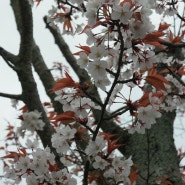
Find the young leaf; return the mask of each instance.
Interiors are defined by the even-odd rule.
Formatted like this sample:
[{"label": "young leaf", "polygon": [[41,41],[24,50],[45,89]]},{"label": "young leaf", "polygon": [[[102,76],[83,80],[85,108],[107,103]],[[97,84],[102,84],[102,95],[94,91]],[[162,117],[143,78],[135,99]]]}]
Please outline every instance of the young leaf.
[{"label": "young leaf", "polygon": [[55,117],[55,121],[60,121],[65,124],[68,124],[75,121],[76,120],[75,115],[76,114],[72,111],[67,111],[65,112],[60,114]]},{"label": "young leaf", "polygon": [[170,84],[163,76],[155,74],[156,75],[151,75],[147,76],[145,80],[150,84],[154,86],[157,90],[162,90],[166,91],[166,88],[164,84],[166,84],[170,85]]}]

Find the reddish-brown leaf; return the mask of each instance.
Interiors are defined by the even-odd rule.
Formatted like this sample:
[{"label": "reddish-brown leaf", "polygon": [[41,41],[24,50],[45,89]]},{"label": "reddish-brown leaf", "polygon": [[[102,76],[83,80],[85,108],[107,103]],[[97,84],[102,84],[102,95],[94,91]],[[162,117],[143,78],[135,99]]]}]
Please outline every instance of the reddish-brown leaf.
[{"label": "reddish-brown leaf", "polygon": [[73,55],[78,55],[82,52],[86,53],[88,55],[91,53],[90,48],[89,46],[75,46],[81,49],[83,50],[73,53]]},{"label": "reddish-brown leaf", "polygon": [[165,92],[166,88],[164,84],[166,84],[170,85],[170,84],[163,76],[155,74],[156,75],[151,75],[147,76],[145,80],[150,84],[154,86],[156,89],[160,90],[164,90]]},{"label": "reddish-brown leaf", "polygon": [[9,154],[6,155],[0,158],[5,158],[3,159],[8,158],[17,160],[17,159],[22,156],[25,157],[26,155],[26,150],[23,148],[17,150],[19,150],[19,152],[10,151]]},{"label": "reddish-brown leaf", "polygon": [[93,29],[101,25],[103,25],[107,23],[109,21],[106,20],[102,21],[100,20],[98,21],[90,28]]},{"label": "reddish-brown leaf", "polygon": [[28,111],[28,109],[26,105],[25,105],[18,110],[20,110],[24,113]]},{"label": "reddish-brown leaf", "polygon": [[[149,95],[151,93],[147,92],[140,98],[141,99],[137,101],[137,108],[142,106],[143,107],[144,107],[150,104]],[[153,97],[157,96],[155,97],[162,98],[163,101],[164,97],[164,94],[160,91],[156,91],[158,92],[153,92],[151,96]]]},{"label": "reddish-brown leaf", "polygon": [[164,35],[166,34],[160,31],[155,31],[155,32],[147,34],[143,39],[142,39],[145,44],[148,44],[153,45],[160,48],[164,50],[166,48],[164,46],[159,43],[163,40],[159,37],[165,36]]},{"label": "reddish-brown leaf", "polygon": [[108,155],[112,153],[113,150],[114,152],[114,150],[119,148],[120,147],[124,145],[122,144],[118,144],[119,138],[118,139],[111,141],[110,139],[106,141],[108,141],[108,150],[107,148],[108,151]]},{"label": "reddish-brown leaf", "polygon": [[178,74],[182,76],[185,75],[185,67],[183,66],[179,68],[177,72]]},{"label": "reddish-brown leaf", "polygon": [[87,30],[91,28],[89,25],[86,25],[82,31],[79,33],[81,34],[85,32]]},{"label": "reddish-brown leaf", "polygon": [[72,23],[71,25],[71,21],[68,17],[68,20],[67,18],[63,24],[63,29],[68,32],[72,32],[73,30]]},{"label": "reddish-brown leaf", "polygon": [[162,178],[161,181],[161,183],[168,185],[174,185],[172,182],[165,178]]},{"label": "reddish-brown leaf", "polygon": [[67,72],[65,73],[66,77],[67,78],[64,78],[57,80],[54,86],[54,87],[50,90],[55,91],[65,88],[75,88],[79,87],[79,83],[75,82]]},{"label": "reddish-brown leaf", "polygon": [[161,32],[169,28],[170,24],[165,24],[167,23],[164,24],[160,23],[158,30],[159,31]]},{"label": "reddish-brown leaf", "polygon": [[138,171],[132,170],[131,171],[129,175],[129,177],[131,184],[131,185],[135,182],[136,182],[137,179],[139,175],[138,176]]},{"label": "reddish-brown leaf", "polygon": [[75,121],[76,120],[75,115],[76,114],[72,111],[67,111],[65,112],[60,114],[55,117],[55,121],[60,121],[65,124],[68,124]]},{"label": "reddish-brown leaf", "polygon": [[182,38],[180,36],[176,36],[173,40],[172,43],[175,44],[179,44],[181,42]]}]

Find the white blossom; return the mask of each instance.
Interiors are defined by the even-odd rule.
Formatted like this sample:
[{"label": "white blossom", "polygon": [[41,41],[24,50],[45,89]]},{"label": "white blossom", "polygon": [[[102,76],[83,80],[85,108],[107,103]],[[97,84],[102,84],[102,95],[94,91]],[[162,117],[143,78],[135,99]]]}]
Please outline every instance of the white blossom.
[{"label": "white blossom", "polygon": [[124,23],[122,24],[127,24],[132,15],[132,11],[130,9],[130,3],[125,2],[123,6],[117,5],[116,4],[113,8],[113,11],[111,15],[111,18],[114,20],[120,20],[120,22]]},{"label": "white blossom", "polygon": [[99,169],[104,170],[106,166],[108,166],[109,163],[103,159],[99,156],[96,156],[95,158],[95,162],[93,162],[93,166],[95,169]]}]

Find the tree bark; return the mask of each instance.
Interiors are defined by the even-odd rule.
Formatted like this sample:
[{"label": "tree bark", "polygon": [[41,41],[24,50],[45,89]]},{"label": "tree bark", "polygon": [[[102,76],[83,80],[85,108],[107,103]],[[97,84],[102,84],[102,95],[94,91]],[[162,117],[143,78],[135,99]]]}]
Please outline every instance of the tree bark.
[{"label": "tree bark", "polygon": [[166,179],[170,181],[174,185],[182,185],[182,182],[180,174],[178,157],[177,156],[177,152],[174,144],[173,131],[173,126],[174,120],[176,115],[175,112],[163,112],[161,118],[157,120],[156,124],[152,125],[152,128],[148,130],[144,135],[135,133],[131,136],[126,146],[125,153],[127,155],[132,155],[133,161],[137,164],[139,171],[139,177],[136,185],[154,185],[162,182],[162,179]]}]

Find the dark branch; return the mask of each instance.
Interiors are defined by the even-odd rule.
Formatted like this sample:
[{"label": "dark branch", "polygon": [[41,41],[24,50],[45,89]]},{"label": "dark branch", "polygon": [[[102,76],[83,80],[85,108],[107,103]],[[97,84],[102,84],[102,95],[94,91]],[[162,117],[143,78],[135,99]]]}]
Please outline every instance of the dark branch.
[{"label": "dark branch", "polygon": [[18,59],[18,57],[7,51],[1,47],[0,48],[0,54],[1,56],[10,68],[11,68],[15,71],[19,70],[15,67],[15,65]]},{"label": "dark branch", "polygon": [[20,95],[11,94],[3,93],[0,92],[0,96],[6,98],[8,98],[18,100],[23,100],[22,97],[21,93]]}]

